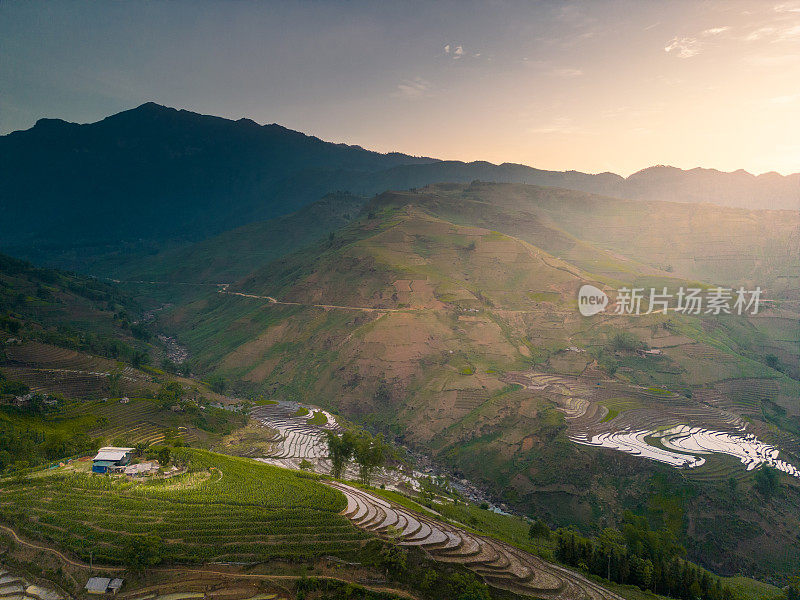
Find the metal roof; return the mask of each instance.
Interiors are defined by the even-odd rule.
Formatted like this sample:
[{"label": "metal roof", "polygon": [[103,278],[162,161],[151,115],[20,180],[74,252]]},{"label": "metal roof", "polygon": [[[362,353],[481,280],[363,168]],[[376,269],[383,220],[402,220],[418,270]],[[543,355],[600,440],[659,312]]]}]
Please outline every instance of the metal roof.
[{"label": "metal roof", "polygon": [[112,447],[104,447],[99,450],[98,454],[94,457],[94,461],[106,460],[115,461],[122,460],[125,456],[125,455],[134,450],[134,448]]},{"label": "metal roof", "polygon": [[115,578],[110,581],[108,587],[113,590],[118,590],[122,587],[123,583],[123,579],[119,578]]},{"label": "metal roof", "polygon": [[111,583],[111,579],[106,577],[91,577],[87,582],[85,589],[91,593],[106,593],[110,583]]}]

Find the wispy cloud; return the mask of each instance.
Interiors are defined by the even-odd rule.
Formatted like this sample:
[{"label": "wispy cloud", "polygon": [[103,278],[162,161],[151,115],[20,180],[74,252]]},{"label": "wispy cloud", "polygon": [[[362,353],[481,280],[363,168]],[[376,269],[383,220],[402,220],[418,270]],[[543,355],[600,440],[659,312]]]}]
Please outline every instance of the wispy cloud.
[{"label": "wispy cloud", "polygon": [[579,77],[583,75],[583,71],[581,69],[573,68],[556,68],[551,71],[553,75],[564,78],[572,78]]},{"label": "wispy cloud", "polygon": [[420,77],[415,77],[417,78],[404,80],[397,85],[395,96],[399,97],[412,98],[410,99],[419,98],[428,95],[431,88],[431,83]]},{"label": "wispy cloud", "polygon": [[745,41],[757,41],[762,39],[773,35],[776,31],[774,27],[761,27],[752,31],[745,37]]},{"label": "wispy cloud", "polygon": [[532,134],[568,134],[581,133],[581,129],[574,125],[571,119],[567,117],[558,117],[542,125],[533,127],[528,129],[528,132]]},{"label": "wispy cloud", "polygon": [[[461,58],[465,55],[465,51],[462,45],[456,45],[452,46],[449,44],[444,45],[444,54],[451,56],[455,61]],[[480,54],[476,54],[476,56],[480,56]]]},{"label": "wispy cloud", "polygon": [[788,95],[785,95],[773,97],[768,100],[768,104],[773,105],[783,105],[792,104],[800,100],[800,94],[792,94]]},{"label": "wispy cloud", "polygon": [[663,50],[668,53],[673,53],[680,58],[684,59],[693,57],[700,53],[702,49],[702,45],[697,39],[689,37],[675,37],[668,41]]},{"label": "wispy cloud", "polygon": [[722,26],[718,27],[715,27],[707,29],[702,32],[702,35],[707,36],[716,36],[726,32],[730,30],[730,26]]},{"label": "wispy cloud", "polygon": [[759,67],[781,67],[781,68],[800,64],[800,54],[787,54],[773,55],[766,54],[762,55],[754,55],[745,57],[744,62],[752,66]]},{"label": "wispy cloud", "polygon": [[784,3],[773,6],[774,12],[785,13],[800,13],[800,3]]},{"label": "wispy cloud", "polygon": [[794,41],[800,38],[800,25],[797,25],[780,30],[775,37],[775,41],[779,42],[788,41]]}]

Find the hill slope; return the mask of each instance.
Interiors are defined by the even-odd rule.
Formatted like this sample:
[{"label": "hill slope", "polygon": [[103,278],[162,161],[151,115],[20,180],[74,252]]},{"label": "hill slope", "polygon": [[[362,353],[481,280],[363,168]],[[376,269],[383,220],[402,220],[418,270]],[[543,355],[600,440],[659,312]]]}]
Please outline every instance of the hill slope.
[{"label": "hill slope", "polygon": [[110,357],[130,360],[137,355],[143,356],[155,350],[148,340],[150,335],[142,326],[135,324],[134,318],[139,310],[138,303],[113,285],[93,278],[36,266],[4,255],[0,255],[0,342],[6,342],[10,339],[35,339],[74,349],[83,350]]},{"label": "hill slope", "polygon": [[[489,200],[492,193],[509,192],[508,203],[520,189],[491,186],[479,193],[468,186],[439,186],[429,191],[381,196],[369,204],[362,216],[328,238],[255,271],[230,287],[169,311],[162,322],[195,354],[197,367],[239,383],[241,391],[322,404],[395,434],[404,442],[427,452],[490,488],[516,507],[546,515],[552,523],[595,526],[601,514],[613,519],[625,507],[635,507],[685,540],[699,559],[724,572],[762,572],[766,564],[789,566],[783,549],[799,550],[790,535],[774,545],[764,518],[785,521],[781,506],[800,506],[800,486],[787,479],[781,501],[761,502],[753,487],[753,476],[733,461],[715,455],[690,478],[674,468],[620,453],[579,446],[570,440],[624,423],[647,430],[682,424],[732,432],[731,414],[750,420],[751,432],[781,448],[782,454],[797,464],[800,384],[765,361],[768,343],[784,347],[790,360],[797,337],[775,338],[782,318],[794,324],[797,314],[773,311],[761,318],[663,315],[582,319],[574,306],[577,288],[586,281],[607,289],[619,284],[689,286],[691,281],[575,237],[551,217],[563,209],[558,190],[527,191],[539,200],[533,213]],[[735,509],[717,485],[731,477],[744,481]],[[638,355],[636,348],[659,348],[656,358]],[[529,238],[534,244],[503,232],[504,226]],[[486,205],[470,213],[482,194]],[[631,227],[648,222],[646,214]],[[747,531],[736,539],[730,532]]]}]

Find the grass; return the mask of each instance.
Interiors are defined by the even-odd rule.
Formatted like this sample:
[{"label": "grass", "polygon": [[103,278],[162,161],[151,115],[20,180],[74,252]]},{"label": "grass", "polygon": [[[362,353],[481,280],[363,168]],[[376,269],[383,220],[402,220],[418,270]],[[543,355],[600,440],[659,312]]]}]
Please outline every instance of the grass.
[{"label": "grass", "polygon": [[309,409],[305,407],[299,407],[293,414],[293,416],[299,417],[308,415],[309,413]]},{"label": "grass", "polygon": [[320,411],[315,411],[310,419],[306,422],[311,425],[321,426],[327,424],[328,420],[324,412]]},{"label": "grass", "polygon": [[189,467],[189,472],[167,480],[133,481],[63,469],[43,471],[23,482],[8,479],[0,480],[0,520],[17,528],[24,535],[54,543],[84,560],[93,552],[95,562],[122,563],[126,544],[133,535],[150,534],[163,539],[158,552],[166,563],[198,563],[216,560],[237,561],[261,561],[276,557],[308,557],[326,554],[351,555],[369,535],[354,528],[338,513],[347,503],[341,494],[317,482],[314,477],[247,460],[194,449],[174,449],[173,454]]},{"label": "grass", "polygon": [[639,407],[642,405],[640,401],[630,398],[611,398],[600,403],[607,408],[609,412],[600,422],[608,422],[615,418],[619,413]]},{"label": "grass", "polygon": [[778,587],[751,579],[743,577],[728,577],[723,579],[723,583],[731,588],[736,598],[752,600],[779,600],[785,598],[783,591]]}]

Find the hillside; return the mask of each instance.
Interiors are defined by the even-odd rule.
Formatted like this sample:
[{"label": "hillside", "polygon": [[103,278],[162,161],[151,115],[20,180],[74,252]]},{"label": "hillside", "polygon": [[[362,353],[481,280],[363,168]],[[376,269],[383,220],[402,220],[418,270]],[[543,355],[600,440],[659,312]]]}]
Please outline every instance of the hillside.
[{"label": "hillside", "polygon": [[476,180],[551,186],[635,200],[704,203],[760,209],[796,209],[800,204],[800,174],[785,176],[772,173],[757,176],[741,171],[729,173],[703,169],[682,170],[663,166],[651,167],[625,178],[611,173],[587,174],[574,171],[548,171],[515,164],[468,163],[415,157],[396,153],[381,154],[358,147],[331,143],[276,125],[259,125],[247,118],[235,121],[147,103],[92,124],[79,124],[43,118],[31,129],[0,136],[0,186],[3,190],[6,219],[0,225],[4,251],[44,264],[111,275],[116,268],[160,251],[173,249],[237,227],[291,213],[339,189],[367,197],[391,189],[411,189],[439,182],[467,183]]},{"label": "hillside", "polygon": [[294,251],[309,245],[337,230],[358,216],[367,199],[344,192],[330,194],[298,211],[272,219],[248,224],[196,243],[186,245],[127,263],[113,270],[116,277],[123,279],[146,280],[183,283],[229,283],[244,277],[260,266],[271,262]]},{"label": "hillside", "polygon": [[21,340],[34,339],[78,350],[83,350],[116,359],[147,361],[152,353],[157,354],[156,348],[149,342],[150,334],[144,327],[136,323],[136,316],[141,309],[138,303],[113,285],[93,278],[40,267],[0,254],[0,341],[6,344]]},{"label": "hillside", "polygon": [[[482,186],[438,186],[430,190],[378,197],[356,220],[316,244],[273,262],[229,287],[165,313],[161,323],[191,349],[197,369],[222,376],[242,391],[320,404],[394,434],[406,444],[429,453],[494,491],[502,500],[519,509],[545,515],[552,524],[577,524],[591,531],[601,518],[616,519],[624,508],[633,508],[684,540],[694,558],[724,573],[764,573],[765,563],[787,568],[800,548],[792,534],[776,534],[765,524],[771,519],[791,530],[797,523],[783,508],[800,505],[797,478],[783,477],[781,500],[764,501],[756,490],[754,475],[738,463],[733,445],[690,473],[625,452],[642,453],[650,443],[621,452],[579,445],[633,426],[652,435],[686,422],[700,430],[735,433],[745,422],[758,439],[777,445],[788,462],[798,466],[799,384],[766,358],[777,347],[782,349],[784,365],[794,364],[797,335],[780,323],[795,323],[797,315],[787,308],[772,309],[757,317],[666,315],[582,318],[574,307],[577,288],[586,281],[610,289],[622,282],[660,286],[694,285],[679,274],[650,264],[671,248],[663,235],[653,249],[639,239],[640,260],[617,254],[612,237],[593,243],[591,237],[614,228],[583,229],[587,242],[569,231],[586,225],[560,198],[565,191]],[[626,207],[591,198],[600,219],[621,220]],[[706,219],[684,233],[702,257]],[[715,225],[751,221],[732,209],[714,212]],[[761,215],[780,235],[796,226],[783,215]],[[635,232],[654,217],[645,211],[621,224]],[[640,356],[635,348],[657,348],[656,357]],[[723,484],[736,480],[735,504]],[[746,236],[756,239],[757,229],[746,229]],[[656,441],[668,465],[666,446]]]}]

